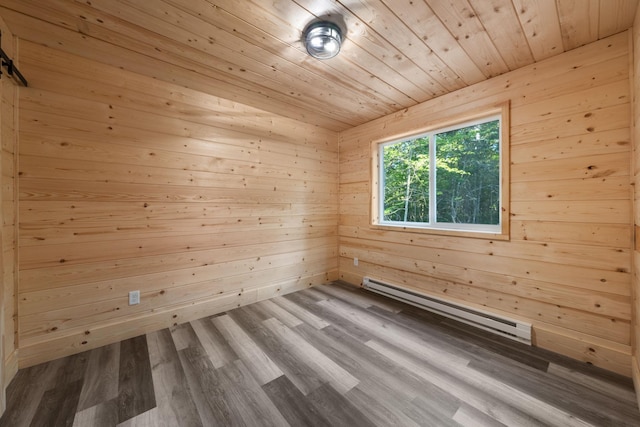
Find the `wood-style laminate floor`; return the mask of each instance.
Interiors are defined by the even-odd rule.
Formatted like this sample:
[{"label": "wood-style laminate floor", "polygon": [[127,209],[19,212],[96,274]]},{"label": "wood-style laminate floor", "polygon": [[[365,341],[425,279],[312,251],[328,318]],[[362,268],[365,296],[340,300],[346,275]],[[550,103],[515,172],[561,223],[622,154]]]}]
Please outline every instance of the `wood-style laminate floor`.
[{"label": "wood-style laminate floor", "polygon": [[459,323],[350,287],[338,284],[306,290],[142,336],[19,371],[8,390],[8,409],[0,421],[0,426],[272,426],[535,426],[640,426],[640,419],[631,380],[545,351],[503,339]]}]

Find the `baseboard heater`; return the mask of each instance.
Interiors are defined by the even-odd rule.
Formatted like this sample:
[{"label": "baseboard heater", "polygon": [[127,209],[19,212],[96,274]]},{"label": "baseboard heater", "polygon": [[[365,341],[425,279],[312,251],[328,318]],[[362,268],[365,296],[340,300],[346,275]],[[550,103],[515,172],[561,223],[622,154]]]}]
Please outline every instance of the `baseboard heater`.
[{"label": "baseboard heater", "polygon": [[423,294],[364,276],[363,283],[364,288],[368,290],[412,305],[459,321],[520,342],[531,345],[531,325],[526,323],[502,317],[483,311]]}]

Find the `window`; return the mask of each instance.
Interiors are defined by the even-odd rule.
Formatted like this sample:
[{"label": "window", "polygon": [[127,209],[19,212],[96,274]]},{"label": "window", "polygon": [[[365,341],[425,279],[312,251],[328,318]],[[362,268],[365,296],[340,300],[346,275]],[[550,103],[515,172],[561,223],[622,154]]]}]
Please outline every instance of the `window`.
[{"label": "window", "polygon": [[377,195],[373,195],[379,206],[374,206],[374,225],[442,231],[482,233],[494,236],[508,233],[506,212],[508,179],[504,179],[508,172],[504,170],[506,156],[503,110],[494,111],[490,114],[397,139],[376,144],[377,178]]}]

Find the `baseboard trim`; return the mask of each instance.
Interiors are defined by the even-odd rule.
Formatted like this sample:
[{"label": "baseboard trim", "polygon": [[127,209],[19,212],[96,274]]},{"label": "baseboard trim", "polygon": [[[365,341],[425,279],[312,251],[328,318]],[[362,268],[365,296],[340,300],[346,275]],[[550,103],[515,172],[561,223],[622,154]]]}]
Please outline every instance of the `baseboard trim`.
[{"label": "baseboard trim", "polygon": [[238,290],[218,295],[210,299],[194,302],[157,310],[117,321],[74,330],[67,334],[48,339],[44,338],[34,342],[28,343],[22,342],[23,346],[19,348],[18,368],[23,368],[78,353],[182,323],[216,314],[259,301],[286,294],[313,286],[330,282],[337,278],[337,273],[330,272],[297,278],[263,286]]},{"label": "baseboard trim", "polygon": [[4,368],[4,378],[3,380],[6,387],[9,384],[15,376],[18,370],[18,350],[16,349],[10,353],[6,358],[4,362],[5,363]]},{"label": "baseboard trim", "polygon": [[[532,345],[617,373],[628,377],[632,376],[631,346],[619,343],[557,326],[520,316],[517,319],[532,323]],[[360,287],[361,277],[345,274],[341,270],[340,275],[341,281]],[[513,314],[495,310],[489,310],[485,307],[481,307],[485,310],[494,312],[498,315],[506,315],[513,316]],[[469,304],[465,300],[460,303]]]},{"label": "baseboard trim", "polygon": [[637,356],[632,356],[632,376],[636,393],[636,397],[638,404],[638,408],[640,411],[640,365]]}]

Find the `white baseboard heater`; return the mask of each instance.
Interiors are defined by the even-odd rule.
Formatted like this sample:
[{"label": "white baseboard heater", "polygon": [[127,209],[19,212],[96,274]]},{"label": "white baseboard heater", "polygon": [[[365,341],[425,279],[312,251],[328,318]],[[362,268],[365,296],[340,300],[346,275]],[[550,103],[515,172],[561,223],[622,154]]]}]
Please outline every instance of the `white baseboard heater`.
[{"label": "white baseboard heater", "polygon": [[494,314],[420,293],[364,276],[363,285],[365,289],[450,318],[523,343],[531,345],[531,325],[526,323],[498,316]]}]

